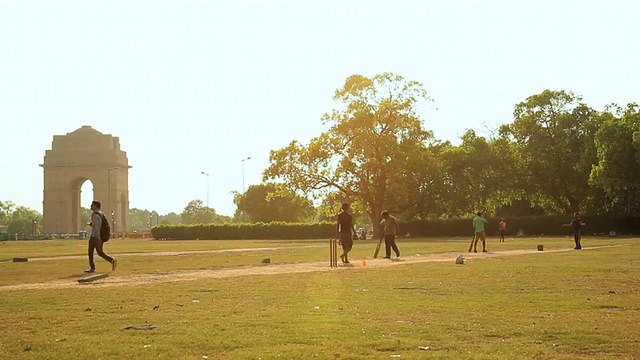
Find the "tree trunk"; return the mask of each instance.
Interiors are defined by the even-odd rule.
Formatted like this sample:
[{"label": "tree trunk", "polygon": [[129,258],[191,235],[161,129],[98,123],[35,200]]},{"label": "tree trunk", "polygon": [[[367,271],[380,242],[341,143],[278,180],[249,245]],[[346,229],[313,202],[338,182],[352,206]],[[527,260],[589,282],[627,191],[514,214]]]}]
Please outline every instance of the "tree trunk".
[{"label": "tree trunk", "polygon": [[373,232],[373,238],[375,239],[379,239],[382,234],[382,232],[383,228],[381,224],[381,219],[382,205],[375,205],[375,203],[369,215],[371,221]]}]

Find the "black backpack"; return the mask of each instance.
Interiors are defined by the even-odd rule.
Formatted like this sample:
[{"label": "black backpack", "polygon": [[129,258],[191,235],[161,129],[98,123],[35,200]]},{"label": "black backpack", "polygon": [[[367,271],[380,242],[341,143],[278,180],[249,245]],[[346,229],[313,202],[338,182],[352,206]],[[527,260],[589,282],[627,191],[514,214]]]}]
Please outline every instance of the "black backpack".
[{"label": "black backpack", "polygon": [[104,214],[100,212],[102,219],[100,231],[100,236],[103,242],[107,242],[110,238],[111,232],[110,226],[105,215]]}]

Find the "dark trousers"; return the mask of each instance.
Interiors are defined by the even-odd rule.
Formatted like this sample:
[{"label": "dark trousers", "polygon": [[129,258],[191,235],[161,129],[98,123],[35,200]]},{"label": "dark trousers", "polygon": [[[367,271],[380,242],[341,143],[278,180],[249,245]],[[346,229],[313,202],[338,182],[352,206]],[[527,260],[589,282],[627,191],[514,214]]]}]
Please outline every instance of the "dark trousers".
[{"label": "dark trousers", "polygon": [[89,240],[88,249],[88,255],[90,268],[95,270],[94,255],[94,250],[96,250],[99,256],[110,263],[112,264],[113,258],[106,254],[103,250],[103,246],[104,242],[100,239],[92,236]]},{"label": "dark trousers", "polygon": [[576,249],[581,249],[581,230],[579,229],[574,229],[574,240],[576,247]]},{"label": "dark trousers", "polygon": [[385,235],[385,243],[386,257],[390,259],[391,253],[391,249],[393,249],[397,257],[399,257],[400,253],[398,248],[395,242],[395,235]]}]

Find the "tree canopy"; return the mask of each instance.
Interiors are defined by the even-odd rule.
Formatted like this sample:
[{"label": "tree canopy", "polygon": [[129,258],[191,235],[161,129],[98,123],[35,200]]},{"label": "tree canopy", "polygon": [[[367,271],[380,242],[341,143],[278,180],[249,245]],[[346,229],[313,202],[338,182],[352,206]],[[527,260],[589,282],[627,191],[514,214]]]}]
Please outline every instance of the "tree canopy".
[{"label": "tree canopy", "polygon": [[193,224],[224,223],[231,222],[231,217],[226,216],[217,214],[214,209],[204,206],[201,200],[196,199],[189,202],[181,214],[181,224]]},{"label": "tree canopy", "polygon": [[[239,221],[262,222],[282,221],[289,222],[307,222],[313,219],[314,215],[314,208],[312,202],[308,199],[288,189],[281,184],[269,183],[254,185],[250,186],[244,194],[236,193],[233,201],[237,205],[239,212]],[[244,218],[240,214],[244,213]]]},{"label": "tree canopy", "polygon": [[342,88],[336,90],[334,100],[342,103],[343,107],[326,114],[321,119],[330,126],[329,130],[312,139],[307,146],[294,140],[285,148],[270,152],[270,165],[264,172],[264,180],[280,180],[292,190],[311,194],[317,197],[335,190],[340,191],[348,198],[359,201],[366,206],[372,223],[377,223],[390,193],[389,189],[397,184],[397,180],[406,178],[419,171],[420,162],[415,161],[433,138],[432,133],[423,129],[421,120],[417,115],[416,107],[419,100],[430,100],[420,83],[406,80],[400,76],[390,73],[384,73],[371,78],[360,75],[349,76]]},{"label": "tree canopy", "polygon": [[18,206],[10,201],[0,201],[0,224],[8,226],[7,232],[11,234],[39,234],[42,228],[42,215],[38,212],[32,209],[22,206]]},{"label": "tree canopy", "polygon": [[640,113],[635,102],[623,109],[614,104],[599,112],[582,102],[582,97],[567,91],[548,90],[530,96],[514,106],[513,120],[507,121],[487,138],[470,129],[461,137],[459,145],[438,141],[426,127],[417,112],[419,102],[431,100],[421,84],[391,73],[383,73],[370,78],[353,74],[335,93],[336,108],[321,118],[329,129],[304,144],[294,140],[288,146],[271,152],[269,165],[262,175],[264,180],[278,181],[291,190],[322,200],[322,214],[333,207],[329,202],[347,201],[367,213],[375,229],[381,210],[388,209],[405,220],[469,216],[480,209],[494,215],[567,214],[577,211],[595,213],[638,214],[640,208]]}]

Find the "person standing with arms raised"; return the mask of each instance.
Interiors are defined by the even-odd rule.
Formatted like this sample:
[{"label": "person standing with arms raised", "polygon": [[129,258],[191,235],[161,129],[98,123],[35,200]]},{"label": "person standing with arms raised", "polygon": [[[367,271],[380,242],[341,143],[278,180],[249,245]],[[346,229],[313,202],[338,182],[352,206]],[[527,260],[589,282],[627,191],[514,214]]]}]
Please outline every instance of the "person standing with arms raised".
[{"label": "person standing with arms raised", "polygon": [[581,220],[579,212],[575,212],[574,215],[574,219],[568,224],[563,224],[563,226],[568,227],[573,227],[575,247],[574,250],[580,250],[582,249],[581,244],[581,228],[586,224]]},{"label": "person standing with arms raised", "polygon": [[488,221],[482,217],[483,213],[482,212],[478,212],[476,217],[473,219],[474,237],[470,245],[468,252],[471,252],[473,246],[473,252],[477,252],[477,246],[478,240],[482,240],[482,244],[483,248],[482,252],[487,252],[486,248],[485,225]]}]

